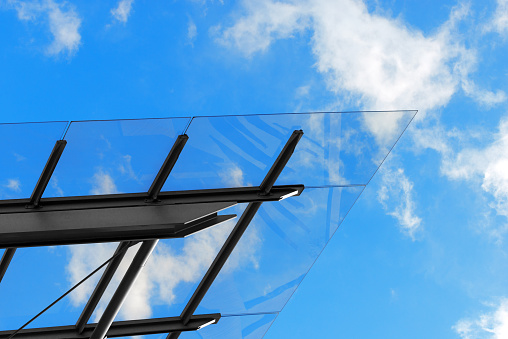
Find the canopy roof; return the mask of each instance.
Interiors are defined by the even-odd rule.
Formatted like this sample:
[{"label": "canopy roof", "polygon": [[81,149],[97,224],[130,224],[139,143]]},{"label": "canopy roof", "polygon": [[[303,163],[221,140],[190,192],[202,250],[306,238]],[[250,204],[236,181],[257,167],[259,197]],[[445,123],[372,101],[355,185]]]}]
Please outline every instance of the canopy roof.
[{"label": "canopy roof", "polygon": [[287,302],[414,116],[416,111],[391,111],[387,112],[364,112],[218,116],[183,118],[0,124],[0,248],[5,248],[0,268],[0,338],[7,338],[74,285],[103,264],[102,268],[16,334],[15,338],[95,338],[103,326],[109,337],[154,333],[145,338],[164,338],[171,330],[173,338],[261,338]]}]

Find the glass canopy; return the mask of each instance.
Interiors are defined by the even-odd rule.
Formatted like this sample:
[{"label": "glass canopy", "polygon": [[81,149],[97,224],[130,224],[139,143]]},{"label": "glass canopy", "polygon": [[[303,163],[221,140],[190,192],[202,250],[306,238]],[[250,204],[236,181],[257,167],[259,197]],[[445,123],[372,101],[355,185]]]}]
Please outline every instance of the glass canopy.
[{"label": "glass canopy", "polygon": [[[148,239],[161,239],[143,266],[124,302],[120,304],[111,329],[120,321],[142,322],[148,319],[183,316],[223,251],[227,237],[234,234],[243,214],[247,214],[258,204],[244,233],[240,236],[190,315],[221,315],[216,324],[180,333],[180,338],[262,338],[307,273],[413,117],[416,111],[316,113],[127,120],[0,124],[1,159],[0,176],[0,228],[12,221],[28,228],[28,237],[9,243],[11,235],[19,229],[0,230],[4,236],[0,292],[0,332],[0,338],[7,338],[93,271],[97,271],[14,336],[22,338],[28,328],[53,328],[76,324],[110,262],[119,261],[118,266],[87,322],[101,324],[135,261]],[[121,229],[109,235],[108,214],[127,223],[146,215],[153,227],[141,224],[126,237]],[[263,189],[266,181],[285,153],[289,160],[278,167],[279,174],[266,193]],[[46,171],[48,181],[38,205],[32,192],[40,186]],[[66,229],[46,236],[45,225],[54,221]],[[88,214],[93,214],[91,229],[86,233],[78,231]],[[60,157],[55,157],[53,147],[59,139],[66,143]],[[299,138],[293,153],[287,150],[295,135]],[[168,332],[144,336],[148,338],[166,338]],[[56,159],[53,173],[47,170],[52,158]],[[153,195],[157,181],[161,192]],[[167,178],[159,179],[167,166]],[[67,229],[77,232],[67,238]],[[119,240],[126,246],[120,253]],[[32,216],[43,221],[33,223]]]}]

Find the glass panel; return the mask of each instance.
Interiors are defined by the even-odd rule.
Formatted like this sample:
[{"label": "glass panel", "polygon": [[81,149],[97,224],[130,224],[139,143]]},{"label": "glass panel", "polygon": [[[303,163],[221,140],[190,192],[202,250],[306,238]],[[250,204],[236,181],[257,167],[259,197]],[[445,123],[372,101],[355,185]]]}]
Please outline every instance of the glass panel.
[{"label": "glass panel", "polygon": [[[70,287],[66,285],[67,273],[65,269],[67,263],[66,246],[51,247],[23,248],[17,250],[12,260],[8,270],[2,282],[0,290],[0,326],[1,330],[14,330],[21,326],[63,294]],[[71,306],[66,298],[57,304],[28,326],[27,328],[74,324],[80,311]]]},{"label": "glass panel", "polygon": [[68,143],[53,176],[53,185],[59,189],[48,194],[44,197],[55,196],[72,196],[117,193],[126,193],[143,192],[148,190],[178,136],[183,133],[190,119],[186,118],[172,118],[170,119],[154,119],[72,122],[65,137]]},{"label": "glass panel", "polygon": [[179,338],[186,339],[235,339],[239,338],[252,339],[257,339],[262,338],[278,314],[258,314],[256,315],[234,316],[223,316],[217,324],[210,325],[197,331],[189,332],[182,332]]},{"label": "glass panel", "polygon": [[[357,184],[366,184],[370,179],[386,154],[395,142],[414,115],[414,111],[396,112],[344,113],[323,113],[204,117],[193,118],[187,132],[189,138],[186,147],[174,169],[172,178],[167,182],[165,190],[171,190],[171,186],[180,189],[196,189],[247,186],[258,186],[263,179],[294,130],[303,129],[304,135],[291,159],[279,178],[276,184],[304,184],[308,186],[319,186]],[[390,122],[387,127],[375,129],[384,124],[377,121]]]},{"label": "glass panel", "polygon": [[264,312],[279,312],[300,283],[362,191],[364,187],[331,187],[321,188],[305,189],[301,196],[289,198],[280,202],[264,203],[200,305],[196,313],[242,314]]},{"label": "glass panel", "polygon": [[[2,165],[0,168],[0,199],[6,199],[29,198],[33,191],[55,144],[56,141],[60,139],[66,128],[68,122],[49,122],[45,123],[0,124],[0,157]],[[48,185],[47,191],[52,191],[51,185]]]}]

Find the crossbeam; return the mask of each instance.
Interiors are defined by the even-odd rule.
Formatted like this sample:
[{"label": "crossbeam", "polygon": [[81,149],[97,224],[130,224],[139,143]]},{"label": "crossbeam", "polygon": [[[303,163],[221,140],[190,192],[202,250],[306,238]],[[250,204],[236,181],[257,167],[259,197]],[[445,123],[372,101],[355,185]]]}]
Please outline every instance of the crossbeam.
[{"label": "crossbeam", "polygon": [[[221,314],[206,314],[202,315],[195,315],[185,326],[179,317],[156,318],[139,320],[121,321],[113,322],[106,335],[109,338],[156,334],[178,331],[195,331],[204,326],[211,323],[216,323],[221,319]],[[17,339],[88,339],[96,327],[97,323],[92,323],[86,325],[82,333],[78,333],[74,325],[63,326],[42,328],[25,329],[18,332],[14,337]],[[0,339],[6,339],[15,332],[11,330],[9,331],[0,331]]]},{"label": "crossbeam", "polygon": [[[17,247],[48,246],[87,243],[95,243],[134,240],[173,238],[183,237],[178,232],[185,230],[195,221],[229,207],[234,206],[237,202],[218,202],[216,203],[184,204],[176,205],[158,205],[80,210],[50,211],[38,213],[16,213],[0,214],[0,248]],[[230,219],[236,215],[229,215]]]},{"label": "crossbeam", "polygon": [[[262,195],[259,187],[166,192],[159,193],[160,203],[145,203],[146,194],[119,194],[109,195],[42,199],[40,209],[25,209],[26,200],[22,199],[0,201],[0,248],[42,246],[149,239],[182,237],[190,234],[181,231],[189,228],[192,222],[239,203],[262,201],[278,201],[289,195],[299,195],[303,190],[303,185],[276,186],[271,189],[269,195]],[[222,216],[218,216],[217,222],[224,221]]]},{"label": "crossbeam", "polygon": [[19,213],[38,213],[52,211],[81,210],[123,207],[151,206],[168,205],[188,204],[212,202],[226,202],[245,203],[257,201],[278,201],[282,199],[286,196],[292,194],[297,190],[299,195],[304,189],[304,185],[282,185],[272,187],[269,196],[263,195],[259,187],[247,187],[193,190],[179,191],[169,191],[158,193],[158,201],[154,202],[146,202],[146,193],[115,194],[63,197],[42,198],[40,204],[40,208],[36,209],[28,209],[24,207],[29,203],[29,199],[22,199],[0,200],[0,214]]}]

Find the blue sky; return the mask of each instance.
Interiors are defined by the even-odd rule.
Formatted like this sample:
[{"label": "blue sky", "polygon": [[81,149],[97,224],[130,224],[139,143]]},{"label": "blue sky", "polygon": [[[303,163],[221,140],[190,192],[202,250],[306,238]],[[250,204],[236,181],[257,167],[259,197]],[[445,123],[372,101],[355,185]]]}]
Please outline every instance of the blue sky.
[{"label": "blue sky", "polygon": [[[265,338],[297,337],[346,338],[508,338],[508,263],[507,259],[508,213],[508,63],[508,1],[326,1],[175,1],[171,2],[125,1],[0,1],[0,123],[110,119],[157,118],[290,112],[419,110],[417,116],[349,214],[303,282],[269,330]],[[1,286],[33,291],[25,304],[11,319],[2,311],[1,329],[11,328],[34,314],[106,258],[115,246],[96,246],[90,258],[90,248],[35,250],[17,255],[8,273],[23,282],[10,285],[7,275]],[[163,292],[159,283],[146,278],[130,312],[164,317],[165,308],[145,295],[157,295],[169,303],[173,292],[189,293],[176,285]],[[51,262],[40,274],[39,286],[54,286],[50,294],[39,300],[33,283],[23,281],[23,266],[53,250]],[[57,320],[72,323],[87,295],[85,288],[38,325],[51,325]],[[219,241],[225,231],[175,246],[174,252],[163,245],[158,257],[182,258],[178,253]],[[26,127],[11,136],[32,135],[41,149],[50,147],[66,127],[66,123],[44,126],[48,140]],[[364,120],[366,130],[381,144],[393,125],[393,119]],[[94,184],[106,193],[128,190],[111,173],[101,172]],[[0,191],[3,200],[31,190],[30,184],[20,186],[5,173]],[[69,134],[69,138],[87,137],[96,144],[103,142],[93,122]],[[255,315],[246,324],[270,325],[273,315]],[[256,268],[256,254],[247,252],[237,261]],[[179,123],[152,119],[147,128],[170,125],[178,132]],[[124,162],[119,173],[130,175],[130,158],[111,152]],[[176,281],[197,282],[199,273],[187,272]],[[47,155],[34,148],[29,158],[44,162]],[[63,178],[51,188],[56,196],[67,181]],[[151,171],[136,172],[138,183],[150,177]],[[253,246],[261,241],[254,231],[247,239]],[[197,272],[207,263],[196,260]],[[155,151],[163,155],[166,149],[155,145]],[[236,327],[234,318],[223,321]],[[50,277],[62,277],[57,284]],[[129,308],[121,316],[128,319]]]}]

